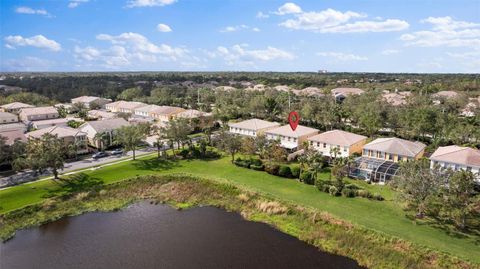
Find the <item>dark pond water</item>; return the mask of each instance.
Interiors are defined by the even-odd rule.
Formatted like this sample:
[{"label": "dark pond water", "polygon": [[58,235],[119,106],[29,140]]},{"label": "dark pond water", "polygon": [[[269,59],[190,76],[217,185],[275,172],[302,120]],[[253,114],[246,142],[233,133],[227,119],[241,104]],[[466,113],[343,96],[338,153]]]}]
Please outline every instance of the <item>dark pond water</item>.
[{"label": "dark pond water", "polygon": [[79,216],[66,218],[39,227],[21,231],[11,240],[0,245],[0,269],[23,268],[154,268],[314,268],[360,268],[352,259],[325,253],[293,237],[280,232],[264,224],[244,221],[239,214],[226,212],[212,207],[203,207],[180,211],[164,205],[151,205],[147,203],[139,203],[131,206],[119,212],[103,213],[89,213]]}]

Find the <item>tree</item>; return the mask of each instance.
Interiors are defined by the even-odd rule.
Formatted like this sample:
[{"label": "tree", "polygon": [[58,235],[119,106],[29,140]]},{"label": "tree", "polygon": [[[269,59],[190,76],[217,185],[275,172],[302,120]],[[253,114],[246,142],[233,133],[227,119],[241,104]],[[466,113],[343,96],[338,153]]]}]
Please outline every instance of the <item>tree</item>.
[{"label": "tree", "polygon": [[29,140],[26,146],[26,157],[23,163],[26,167],[30,168],[36,172],[42,172],[49,168],[51,169],[55,179],[58,179],[58,171],[64,167],[66,149],[62,141],[56,136],[46,133],[41,138],[31,139]]},{"label": "tree", "polygon": [[[185,142],[189,140],[189,139],[188,135],[191,133],[192,129],[189,124],[188,120],[184,119],[173,119],[175,120],[170,120],[165,129],[165,137],[177,144],[177,148],[179,148],[185,144]],[[175,152],[174,148],[172,147],[173,151]]]},{"label": "tree", "polygon": [[126,151],[132,151],[133,155],[133,160],[135,160],[136,155],[136,150],[139,144],[145,139],[146,135],[145,130],[139,125],[134,125],[130,126],[124,126],[118,129],[116,136],[115,144],[122,145]]},{"label": "tree", "polygon": [[87,118],[88,114],[88,110],[84,104],[82,103],[74,103],[72,106],[72,110],[77,112],[78,117],[82,118],[83,119]]},{"label": "tree", "polygon": [[99,147],[100,151],[102,151],[104,150],[106,146],[110,145],[111,140],[110,142],[111,137],[110,133],[106,132],[95,133],[94,140],[97,142],[99,142]]},{"label": "tree", "polygon": [[321,170],[323,168],[324,164],[322,153],[315,150],[309,150],[308,153],[307,157],[307,161],[309,168],[313,173],[313,179],[316,181],[318,177],[318,174]]},{"label": "tree", "polygon": [[232,158],[231,161],[232,163],[235,159],[235,155],[241,150],[242,146],[242,139],[240,136],[226,132],[222,132],[218,137],[218,145],[221,149],[230,153]]},{"label": "tree", "polygon": [[2,165],[2,164],[10,161],[11,155],[11,150],[9,146],[6,142],[7,142],[7,138],[1,135],[0,136],[0,165]]},{"label": "tree", "polygon": [[247,137],[243,137],[242,142],[242,150],[241,148],[242,153],[246,154],[247,155],[255,155],[255,154],[257,150],[255,143],[255,139],[252,137],[245,136]]},{"label": "tree", "polygon": [[267,157],[270,161],[281,162],[285,161],[287,157],[287,153],[285,149],[282,147],[281,146],[280,142],[276,140],[272,141],[269,142],[267,153]]},{"label": "tree", "polygon": [[143,94],[142,89],[137,87],[133,88],[130,88],[126,89],[120,93],[117,97],[117,99],[129,101],[131,101],[136,98],[141,97]]},{"label": "tree", "polygon": [[480,204],[480,197],[475,190],[475,177],[473,172],[461,170],[454,173],[450,178],[447,185],[443,186],[443,214],[453,221],[456,226],[461,229],[465,229],[467,226],[467,220],[473,214]]},{"label": "tree", "polygon": [[432,170],[430,168],[430,164],[428,159],[422,159],[402,163],[398,172],[398,174],[394,179],[392,184],[400,191],[400,197],[408,203],[409,207],[414,209],[418,218],[423,218],[427,210],[429,200],[433,198],[438,194],[442,181],[443,177],[440,170],[436,168]]}]

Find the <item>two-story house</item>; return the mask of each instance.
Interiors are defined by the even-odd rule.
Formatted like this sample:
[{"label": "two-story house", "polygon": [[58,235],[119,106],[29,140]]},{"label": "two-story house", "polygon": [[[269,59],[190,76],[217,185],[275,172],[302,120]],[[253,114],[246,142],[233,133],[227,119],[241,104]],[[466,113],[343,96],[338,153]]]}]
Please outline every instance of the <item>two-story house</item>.
[{"label": "two-story house", "polygon": [[308,138],[309,144],[310,142],[310,147],[322,153],[322,155],[333,158],[340,157],[348,157],[355,153],[362,153],[362,148],[366,143],[367,137],[344,131],[340,130],[331,130]]},{"label": "two-story house", "polygon": [[289,124],[283,126],[267,130],[265,134],[268,140],[277,140],[280,142],[281,146],[289,150],[293,150],[302,149],[304,140],[306,142],[308,138],[318,134],[319,131],[316,129],[300,125],[298,125],[294,132]]},{"label": "two-story house", "polygon": [[264,133],[264,132],[273,128],[276,128],[280,126],[280,124],[276,122],[271,122],[263,120],[257,119],[251,119],[247,120],[235,123],[230,123],[229,126],[229,132],[231,133],[248,136],[255,137],[259,135]]},{"label": "two-story house", "polygon": [[453,146],[440,147],[430,156],[431,164],[432,169],[438,166],[444,169],[451,169],[454,171],[464,170],[469,171],[476,175],[477,181],[480,181],[480,150],[475,149],[467,147],[463,147],[452,145]]}]

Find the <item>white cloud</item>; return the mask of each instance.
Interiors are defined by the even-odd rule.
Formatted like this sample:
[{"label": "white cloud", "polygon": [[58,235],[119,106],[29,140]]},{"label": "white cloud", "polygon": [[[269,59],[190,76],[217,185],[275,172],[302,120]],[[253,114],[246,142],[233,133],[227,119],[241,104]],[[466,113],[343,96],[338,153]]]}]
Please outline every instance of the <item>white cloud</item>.
[{"label": "white cloud", "polygon": [[50,70],[55,63],[49,60],[47,60],[36,57],[29,56],[19,59],[12,59],[4,61],[0,65],[0,69],[3,71],[43,71]]},{"label": "white cloud", "polygon": [[452,47],[480,47],[480,24],[462,21],[457,21],[448,16],[444,17],[430,17],[421,21],[423,23],[432,25],[430,30],[418,31],[401,35],[400,40],[404,41],[406,46],[429,47],[437,47],[441,46]]},{"label": "white cloud", "polygon": [[151,42],[144,36],[140,34],[128,32],[115,36],[107,34],[100,34],[95,37],[99,40],[108,41],[113,46],[102,49],[89,46],[83,48],[76,46],[74,52],[74,56],[82,66],[91,65],[96,65],[110,69],[118,69],[136,67],[141,68],[148,64],[163,62],[170,62],[189,63],[192,65],[197,61],[190,54],[187,49],[179,47],[173,47],[169,45],[163,44],[158,45]]},{"label": "white cloud", "polygon": [[372,32],[379,32],[400,31],[408,28],[409,24],[405,21],[396,19],[374,20],[357,20],[368,17],[367,15],[351,11],[342,12],[330,8],[317,12],[301,12],[294,14],[294,18],[286,20],[279,25],[289,29],[311,31],[321,33],[349,33]]},{"label": "white cloud", "polygon": [[229,48],[222,46],[217,47],[216,51],[211,54],[210,57],[216,57],[223,58],[228,65],[249,65],[254,66],[256,62],[260,61],[263,62],[275,60],[291,60],[296,57],[291,53],[274,47],[269,46],[265,49],[250,50],[246,44],[238,44]]},{"label": "white cloud", "polygon": [[171,27],[165,24],[161,23],[157,25],[157,30],[161,32],[170,32],[172,31]]},{"label": "white cloud", "polygon": [[271,17],[269,15],[264,13],[260,11],[259,11],[256,16],[256,18],[263,19]]},{"label": "white cloud", "polygon": [[172,4],[176,2],[176,0],[130,0],[129,2],[128,0],[126,7],[130,8],[137,7],[149,7],[164,6]]},{"label": "white cloud", "polygon": [[255,32],[259,32],[260,30],[260,29],[256,27],[251,27],[243,24],[241,25],[231,26],[227,26],[219,30],[219,32],[224,33],[234,32],[242,30],[250,30]]},{"label": "white cloud", "polygon": [[280,15],[292,14],[301,13],[302,11],[301,7],[293,3],[289,2],[287,3],[286,3],[280,7],[278,9],[275,13],[274,11],[275,14]]},{"label": "white cloud", "polygon": [[69,8],[75,8],[79,6],[80,4],[89,2],[91,0],[70,0],[70,1],[68,5]]},{"label": "white cloud", "polygon": [[338,52],[319,52],[315,54],[322,57],[326,57],[333,58],[340,61],[365,61],[369,59],[367,57],[359,56],[354,54],[350,54]]},{"label": "white cloud", "polygon": [[48,49],[54,51],[60,51],[61,49],[61,45],[55,41],[47,38],[42,35],[39,35],[33,36],[29,38],[25,38],[19,35],[15,35],[17,36],[9,36],[5,37],[6,47],[11,49],[15,49],[17,47],[26,46],[30,46],[39,48]]},{"label": "white cloud", "polygon": [[382,51],[381,54],[384,55],[390,55],[399,53],[401,51],[394,49],[386,49]]},{"label": "white cloud", "polygon": [[461,65],[466,67],[467,68],[467,72],[473,73],[478,72],[476,73],[480,72],[480,50],[473,50],[475,51],[471,51],[462,53],[455,52],[457,53],[449,52],[447,52],[447,55],[453,59],[456,60],[458,65]]},{"label": "white cloud", "polygon": [[41,15],[48,16],[52,16],[44,9],[34,9],[26,6],[22,6],[15,9],[15,12],[21,14]]}]

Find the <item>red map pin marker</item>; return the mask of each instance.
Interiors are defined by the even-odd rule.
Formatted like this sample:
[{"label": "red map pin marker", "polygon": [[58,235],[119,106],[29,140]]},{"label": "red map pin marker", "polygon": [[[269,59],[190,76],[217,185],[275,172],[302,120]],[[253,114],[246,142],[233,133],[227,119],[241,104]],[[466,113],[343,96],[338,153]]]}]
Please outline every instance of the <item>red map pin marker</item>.
[{"label": "red map pin marker", "polygon": [[300,116],[299,115],[296,111],[293,111],[289,113],[288,119],[290,126],[293,131],[295,131],[297,127],[300,120]]}]

